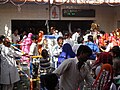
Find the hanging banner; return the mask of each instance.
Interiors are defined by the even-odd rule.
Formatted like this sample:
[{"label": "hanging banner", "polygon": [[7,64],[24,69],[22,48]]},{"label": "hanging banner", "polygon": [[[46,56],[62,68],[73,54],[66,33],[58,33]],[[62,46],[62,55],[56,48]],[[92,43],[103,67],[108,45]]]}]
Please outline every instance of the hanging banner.
[{"label": "hanging banner", "polygon": [[53,6],[51,6],[50,11],[50,19],[53,20],[60,20],[60,7],[55,5]]}]

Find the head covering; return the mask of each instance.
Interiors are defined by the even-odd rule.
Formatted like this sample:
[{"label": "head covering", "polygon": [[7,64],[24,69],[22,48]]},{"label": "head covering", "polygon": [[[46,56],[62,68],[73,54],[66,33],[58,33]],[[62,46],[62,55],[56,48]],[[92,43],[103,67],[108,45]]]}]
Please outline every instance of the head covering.
[{"label": "head covering", "polygon": [[34,34],[30,33],[28,34],[28,38],[32,38],[30,37]]},{"label": "head covering", "polygon": [[75,53],[74,53],[70,44],[69,43],[65,43],[62,48],[62,52],[63,52],[67,53],[65,54],[68,55],[72,58],[76,57],[75,56]]},{"label": "head covering", "polygon": [[112,55],[108,52],[101,52],[100,55],[99,55],[97,60],[94,65],[98,65],[102,63],[105,64],[107,63],[112,65],[113,64],[112,59]]}]

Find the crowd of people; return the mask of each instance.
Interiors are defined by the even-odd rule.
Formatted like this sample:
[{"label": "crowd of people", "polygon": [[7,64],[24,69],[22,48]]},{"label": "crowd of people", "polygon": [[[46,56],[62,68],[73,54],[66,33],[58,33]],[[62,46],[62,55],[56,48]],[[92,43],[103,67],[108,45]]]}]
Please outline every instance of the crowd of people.
[{"label": "crowd of people", "polygon": [[[120,46],[120,30],[118,29],[114,32],[109,33],[109,34],[104,31],[95,30],[87,30],[83,35],[80,29],[78,29],[73,33],[67,32],[63,34],[60,32],[56,31],[54,27],[51,27],[51,29],[49,35],[44,35],[44,31],[39,31],[38,35],[34,35],[34,34],[30,32],[27,34],[25,30],[22,34],[18,35],[18,30],[15,30],[13,34],[12,33],[12,38],[11,42],[10,39],[3,35],[0,36],[0,90],[12,90],[13,88],[14,83],[20,80],[17,68],[19,68],[16,66],[20,66],[24,69],[21,65],[26,66],[27,70],[25,69],[27,74],[32,78],[33,76],[33,69],[36,62],[40,64],[41,65],[38,65],[36,73],[39,74],[44,73],[48,74],[53,73],[50,75],[46,75],[52,77],[51,75],[56,76],[59,80],[59,86],[58,86],[60,90],[83,90],[83,89],[86,84],[86,87],[91,88],[95,87],[94,88],[93,90],[97,90],[98,87],[100,90],[104,90],[107,88],[106,90],[116,90],[119,86],[120,85],[115,83],[116,78],[120,78]],[[101,75],[99,75],[103,72],[103,68],[104,69],[109,72],[111,72],[107,75],[110,76],[109,80],[105,79],[106,82],[103,82],[101,83],[99,79]],[[102,83],[105,83],[109,81],[111,81],[109,84],[113,86],[106,87]],[[36,58],[31,59],[32,56],[41,56],[40,59],[36,60]],[[45,77],[43,77],[42,75],[41,79],[43,82]],[[50,89],[48,86],[47,90],[54,90],[52,89],[54,88]],[[43,86],[41,89],[45,86],[42,84],[40,85]],[[18,61],[17,59],[19,59],[19,63]],[[110,68],[112,69],[108,69],[108,67]]]}]

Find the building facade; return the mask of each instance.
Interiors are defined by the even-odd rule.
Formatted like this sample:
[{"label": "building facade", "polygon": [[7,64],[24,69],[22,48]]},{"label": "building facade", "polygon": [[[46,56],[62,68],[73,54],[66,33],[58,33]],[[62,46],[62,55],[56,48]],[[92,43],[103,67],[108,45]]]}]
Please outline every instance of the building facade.
[{"label": "building facade", "polygon": [[[74,20],[78,21],[91,20],[98,24],[99,24],[101,29],[107,32],[112,32],[110,31],[117,29],[115,28],[120,28],[120,6],[116,6],[102,5],[98,5],[80,4],[75,5],[73,4],[65,4],[57,5],[43,4],[33,3],[35,2],[29,3],[25,3],[24,5],[18,6],[15,5],[9,2],[10,3],[1,4],[0,7],[0,34],[7,34],[7,36],[10,36],[12,32],[12,21],[15,20],[61,20],[59,21],[66,20]],[[86,9],[84,10],[90,9],[95,10],[95,16],[93,17],[77,17],[63,16],[63,9]]]}]

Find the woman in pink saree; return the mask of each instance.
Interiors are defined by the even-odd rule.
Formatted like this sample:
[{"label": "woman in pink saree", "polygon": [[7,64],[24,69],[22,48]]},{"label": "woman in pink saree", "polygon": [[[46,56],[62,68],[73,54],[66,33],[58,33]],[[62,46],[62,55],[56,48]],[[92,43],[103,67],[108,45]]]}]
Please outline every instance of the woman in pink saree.
[{"label": "woman in pink saree", "polygon": [[[32,44],[31,36],[34,34],[30,33],[29,33],[27,37],[23,40],[22,45],[22,51],[25,53],[29,54],[31,44]],[[23,62],[26,62],[29,66],[30,61],[28,57],[24,56],[21,57],[23,58],[21,58]]]}]

